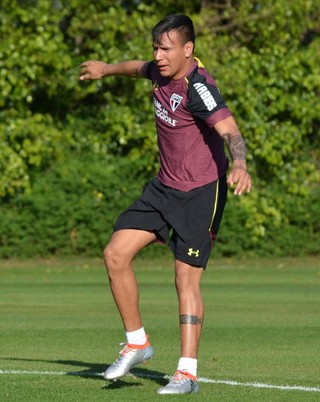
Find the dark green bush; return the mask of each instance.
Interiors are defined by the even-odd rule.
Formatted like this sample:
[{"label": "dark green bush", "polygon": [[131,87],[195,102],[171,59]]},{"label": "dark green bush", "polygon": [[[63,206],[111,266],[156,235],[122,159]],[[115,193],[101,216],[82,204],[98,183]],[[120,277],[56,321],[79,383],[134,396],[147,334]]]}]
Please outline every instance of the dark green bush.
[{"label": "dark green bush", "polygon": [[94,160],[89,157],[77,157],[73,156],[63,163],[59,163],[51,169],[34,175],[34,185],[32,191],[12,198],[9,202],[3,205],[0,211],[0,257],[26,256],[56,254],[67,254],[100,255],[111,234],[117,215],[124,209],[139,195],[148,179],[143,170],[140,161],[135,162],[124,159],[103,159]]},{"label": "dark green bush", "polygon": [[[111,235],[113,226],[117,217],[141,192],[152,174],[146,172],[143,160],[132,161],[127,158],[115,158],[93,159],[92,155],[70,154],[68,159],[60,162],[47,171],[35,173],[33,179],[34,185],[31,192],[17,195],[0,207],[0,258],[40,256],[53,255],[73,255],[100,256]],[[277,218],[276,210],[272,209],[268,219],[264,219],[259,230],[263,229],[263,234],[255,234],[257,218],[251,216],[250,203],[245,202],[250,198],[236,198],[230,191],[222,223],[214,251],[214,256],[280,256],[289,255],[294,256],[319,253],[320,224],[319,220],[320,212],[320,189],[316,187],[308,197],[280,193],[279,214],[281,220]],[[146,256],[168,253],[164,247],[156,245],[142,253]],[[270,187],[269,191],[274,197],[274,188]],[[257,205],[257,210],[264,210],[262,206]]]}]

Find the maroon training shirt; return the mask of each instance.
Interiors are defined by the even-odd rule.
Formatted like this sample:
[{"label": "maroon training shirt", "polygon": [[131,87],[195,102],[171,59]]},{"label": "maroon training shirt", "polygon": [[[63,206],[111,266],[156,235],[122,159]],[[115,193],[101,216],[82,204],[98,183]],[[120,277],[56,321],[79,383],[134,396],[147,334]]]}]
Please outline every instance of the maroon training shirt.
[{"label": "maroon training shirt", "polygon": [[232,115],[231,114],[220,93],[215,82],[199,60],[197,58],[187,76],[177,80],[171,80],[160,75],[158,68],[154,62],[148,63],[144,73],[145,77],[152,81],[157,132],[160,155],[160,169],[158,173],[158,179],[165,185],[183,191],[188,191],[215,181],[227,172],[228,166],[228,161],[224,151],[224,142],[213,127],[216,123]]}]

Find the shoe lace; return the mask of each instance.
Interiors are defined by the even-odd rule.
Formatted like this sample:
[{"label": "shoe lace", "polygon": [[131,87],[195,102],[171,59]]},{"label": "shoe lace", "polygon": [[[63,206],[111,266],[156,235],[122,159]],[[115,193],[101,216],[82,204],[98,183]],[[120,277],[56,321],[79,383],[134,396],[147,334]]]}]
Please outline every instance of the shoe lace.
[{"label": "shoe lace", "polygon": [[189,380],[190,380],[186,374],[185,373],[178,370],[177,370],[170,380],[169,382],[171,386],[176,387],[177,387]]},{"label": "shoe lace", "polygon": [[120,343],[120,347],[121,346],[125,345],[123,349],[119,352],[120,358],[125,356],[125,355],[133,350],[133,348],[129,347],[127,343],[123,342],[124,343]]},{"label": "shoe lace", "polygon": [[119,355],[118,359],[114,362],[114,367],[117,367],[121,365],[123,360],[127,354],[133,350],[133,349],[129,347],[126,343],[120,343],[120,347],[121,346],[125,345],[123,349],[119,352]]}]

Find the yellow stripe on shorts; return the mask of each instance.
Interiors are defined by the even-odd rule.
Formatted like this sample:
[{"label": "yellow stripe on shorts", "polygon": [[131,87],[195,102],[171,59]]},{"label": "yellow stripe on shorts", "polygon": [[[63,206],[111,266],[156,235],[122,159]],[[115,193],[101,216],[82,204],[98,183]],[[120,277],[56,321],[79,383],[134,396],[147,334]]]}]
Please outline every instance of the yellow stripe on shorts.
[{"label": "yellow stripe on shorts", "polygon": [[219,189],[219,180],[218,178],[216,185],[216,191],[214,205],[213,212],[210,225],[209,227],[209,231],[210,233],[213,223],[217,208],[218,203]]}]

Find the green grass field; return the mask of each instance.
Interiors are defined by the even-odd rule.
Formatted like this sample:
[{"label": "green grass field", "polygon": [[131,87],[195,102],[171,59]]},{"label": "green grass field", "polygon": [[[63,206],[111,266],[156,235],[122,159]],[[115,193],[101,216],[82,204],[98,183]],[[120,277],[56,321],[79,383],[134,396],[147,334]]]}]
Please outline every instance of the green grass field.
[{"label": "green grass field", "polygon": [[171,259],[150,261],[141,258],[136,260],[136,270],[140,286],[141,308],[145,326],[155,350],[155,358],[146,365],[134,368],[131,374],[116,382],[107,382],[99,374],[115,360],[120,349],[119,343],[124,341],[122,325],[110,293],[102,260],[57,259],[21,261],[0,261],[0,401],[126,401],[191,400],[255,402],[264,401],[320,401],[320,259],[246,260],[212,260],[203,277],[202,285],[206,308],[206,313],[199,357],[200,394],[184,396],[165,396],[156,394],[156,389],[167,381],[166,376],[174,373],[179,355],[178,315]]}]

